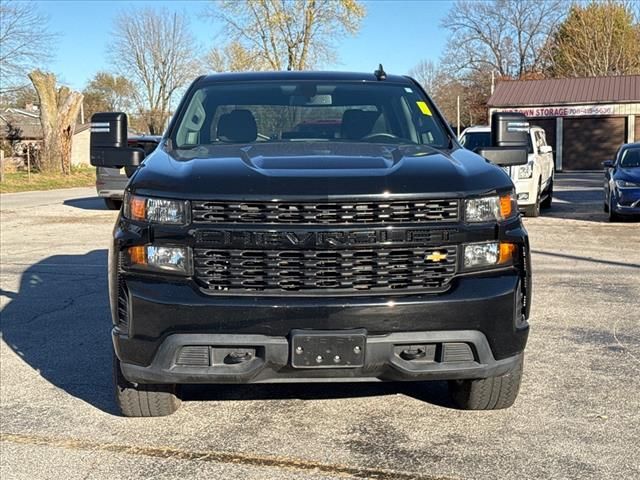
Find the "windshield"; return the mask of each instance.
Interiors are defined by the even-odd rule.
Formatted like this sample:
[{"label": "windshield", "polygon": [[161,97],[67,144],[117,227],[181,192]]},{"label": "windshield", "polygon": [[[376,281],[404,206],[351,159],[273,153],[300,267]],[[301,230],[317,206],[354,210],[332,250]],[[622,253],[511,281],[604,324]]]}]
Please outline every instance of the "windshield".
[{"label": "windshield", "polygon": [[380,82],[337,82],[291,81],[272,82],[216,83],[204,86],[194,92],[180,115],[177,127],[171,135],[177,149],[185,149],[218,144],[250,144],[258,142],[358,142],[404,144],[425,144],[437,147],[448,147],[449,138],[439,118],[433,115],[434,107],[424,95],[415,88],[405,85]]},{"label": "windshield", "polygon": [[635,168],[640,167],[640,148],[629,148],[624,151],[621,158],[620,162],[620,166],[624,168]]},{"label": "windshield", "polygon": [[460,140],[460,144],[465,148],[472,151],[480,147],[487,147],[491,146],[491,136],[490,132],[466,132]]}]

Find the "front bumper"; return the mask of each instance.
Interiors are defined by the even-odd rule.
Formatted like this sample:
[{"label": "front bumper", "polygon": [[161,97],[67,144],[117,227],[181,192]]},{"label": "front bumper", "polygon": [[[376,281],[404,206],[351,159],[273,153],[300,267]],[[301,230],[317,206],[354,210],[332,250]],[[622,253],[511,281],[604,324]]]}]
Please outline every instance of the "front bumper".
[{"label": "front bumper", "polygon": [[[515,269],[459,278],[447,293],[438,295],[430,294],[389,297],[310,298],[300,297],[214,297],[198,293],[187,283],[171,282],[141,278],[127,280],[129,312],[127,326],[118,325],[113,330],[113,342],[125,377],[134,382],[150,383],[231,383],[324,380],[419,380],[487,377],[505,372],[524,349],[528,333],[528,325],[519,311],[519,295],[522,279]],[[292,329],[303,329],[315,331],[365,329],[367,333],[364,366],[359,368],[313,369],[296,369],[290,366],[290,337]],[[252,349],[256,355],[249,361],[235,365],[215,364],[204,366],[178,366],[177,359],[182,347],[199,345],[220,348],[235,347]],[[430,362],[406,361],[399,357],[395,347],[402,345],[428,344],[441,353],[447,343],[467,345],[472,355],[453,362],[438,360],[437,354]]]},{"label": "front bumper", "polygon": [[[516,188],[516,194],[518,198],[518,205],[520,208],[531,205],[535,204],[537,197],[537,191],[538,185],[537,180],[534,175],[532,178],[526,179],[520,179],[514,180],[514,184]],[[522,197],[526,194],[526,198]]]},{"label": "front bumper", "polygon": [[[147,366],[122,363],[121,368],[124,375],[128,380],[139,383],[234,383],[322,382],[327,381],[393,381],[480,378],[504,374],[517,364],[522,353],[500,360],[494,358],[485,336],[476,330],[461,331],[411,332],[372,336],[367,336],[364,366],[356,368],[315,369],[302,369],[290,367],[290,343],[288,337],[257,335],[209,334],[177,334],[169,336],[161,345],[151,364]],[[186,346],[192,349],[199,346],[211,351],[209,366],[183,365],[178,360],[181,349]],[[255,355],[243,363],[235,364],[214,361],[216,350],[226,353],[234,349],[244,349],[251,348]],[[426,359],[406,359],[401,356],[402,349],[421,346],[434,345]]]},{"label": "front bumper", "polygon": [[615,190],[613,209],[615,213],[625,215],[640,215],[640,188],[626,188]]}]

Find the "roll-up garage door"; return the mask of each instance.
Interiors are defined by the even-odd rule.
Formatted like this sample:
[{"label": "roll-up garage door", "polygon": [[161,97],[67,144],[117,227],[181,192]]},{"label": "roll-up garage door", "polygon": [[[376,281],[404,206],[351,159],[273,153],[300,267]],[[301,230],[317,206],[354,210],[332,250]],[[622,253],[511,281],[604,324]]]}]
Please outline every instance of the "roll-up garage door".
[{"label": "roll-up garage door", "polygon": [[597,170],[602,169],[601,161],[612,159],[620,145],[625,142],[625,117],[594,117],[592,118],[565,118],[563,128],[563,170]]},{"label": "roll-up garage door", "polygon": [[640,116],[636,116],[635,119],[635,132],[634,141],[636,142],[640,142]]}]

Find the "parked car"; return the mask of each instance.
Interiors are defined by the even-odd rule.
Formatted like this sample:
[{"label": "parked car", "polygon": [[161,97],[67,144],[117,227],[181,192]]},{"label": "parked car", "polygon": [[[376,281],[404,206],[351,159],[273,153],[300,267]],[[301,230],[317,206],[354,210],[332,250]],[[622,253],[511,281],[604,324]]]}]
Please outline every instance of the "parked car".
[{"label": "parked car", "polygon": [[[552,203],[554,175],[554,161],[552,151],[552,147],[547,144],[545,131],[541,127],[531,126],[530,131],[528,161],[526,165],[511,167],[504,167],[505,172],[509,174],[516,188],[518,204],[519,209],[523,211],[526,216],[537,217],[540,213],[540,208],[550,208]],[[460,143],[463,147],[473,151],[489,146],[491,142],[490,127],[486,126],[474,126],[464,130],[460,138]]]},{"label": "parked car", "polygon": [[[96,167],[96,188],[98,196],[103,198],[108,209],[117,210],[121,208],[124,191],[129,178],[124,168]],[[146,135],[144,136],[136,136],[128,138],[128,143],[129,147],[143,149],[146,155],[150,154],[158,145],[162,136],[156,136]]]},{"label": "parked car", "polygon": [[[219,74],[199,77],[188,89],[159,147],[145,159],[143,150],[121,146],[127,121],[124,113],[98,113],[91,118],[97,127],[91,138],[91,162],[96,166],[139,166],[128,183],[110,248],[109,287],[113,326],[115,395],[121,410],[127,416],[169,415],[180,406],[180,384],[448,380],[453,401],[462,409],[490,410],[509,407],[516,398],[521,380],[531,304],[531,272],[528,235],[518,214],[513,183],[497,165],[524,165],[527,161],[528,123],[521,113],[496,113],[492,119],[495,143],[478,154],[462,148],[430,98],[413,78],[385,74],[381,68],[373,74],[324,72],[264,72]],[[325,129],[309,128],[302,139],[289,134],[305,121],[334,123],[340,117],[338,136],[327,140]]]},{"label": "parked car", "polygon": [[615,221],[624,216],[640,215],[640,143],[623,144],[618,150],[613,160],[602,162],[605,169],[604,196],[604,211],[608,213],[610,221]]}]

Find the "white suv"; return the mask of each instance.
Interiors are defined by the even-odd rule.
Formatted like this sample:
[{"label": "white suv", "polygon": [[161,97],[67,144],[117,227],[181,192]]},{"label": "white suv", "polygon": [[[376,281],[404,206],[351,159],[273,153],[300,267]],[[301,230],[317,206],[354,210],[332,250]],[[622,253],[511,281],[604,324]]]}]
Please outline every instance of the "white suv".
[{"label": "white suv", "polygon": [[[502,167],[510,176],[516,188],[519,209],[528,217],[538,217],[541,208],[549,208],[552,202],[554,174],[554,162],[551,146],[547,145],[545,132],[542,128],[533,126],[530,130],[530,136],[528,162],[526,165],[507,167]],[[460,138],[460,145],[470,150],[475,150],[480,147],[486,147],[491,145],[490,132],[490,126],[474,126],[464,130]]]}]

